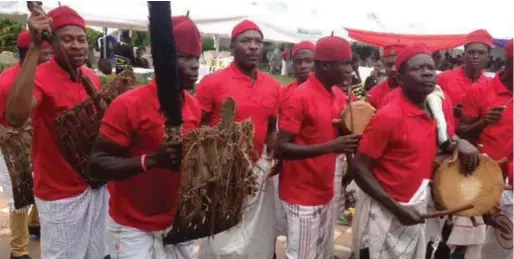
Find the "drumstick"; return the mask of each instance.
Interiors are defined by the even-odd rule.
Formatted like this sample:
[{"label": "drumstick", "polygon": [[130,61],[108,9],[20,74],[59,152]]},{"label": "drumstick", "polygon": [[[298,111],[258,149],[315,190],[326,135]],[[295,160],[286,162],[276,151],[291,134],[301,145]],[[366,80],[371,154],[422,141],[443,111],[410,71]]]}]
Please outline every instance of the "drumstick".
[{"label": "drumstick", "polygon": [[426,219],[440,217],[453,214],[471,209],[474,207],[473,205],[469,204],[452,209],[450,209],[434,212],[425,214],[421,216],[421,218]]}]

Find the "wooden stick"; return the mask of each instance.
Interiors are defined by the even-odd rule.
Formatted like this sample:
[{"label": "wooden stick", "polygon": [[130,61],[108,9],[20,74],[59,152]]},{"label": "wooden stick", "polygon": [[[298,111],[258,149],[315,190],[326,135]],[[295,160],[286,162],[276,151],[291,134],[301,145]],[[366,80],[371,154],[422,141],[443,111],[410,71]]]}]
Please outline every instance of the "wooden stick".
[{"label": "wooden stick", "polygon": [[474,207],[473,205],[469,204],[452,209],[444,210],[431,213],[428,213],[421,216],[424,220],[425,219],[440,217],[453,214],[471,209]]}]

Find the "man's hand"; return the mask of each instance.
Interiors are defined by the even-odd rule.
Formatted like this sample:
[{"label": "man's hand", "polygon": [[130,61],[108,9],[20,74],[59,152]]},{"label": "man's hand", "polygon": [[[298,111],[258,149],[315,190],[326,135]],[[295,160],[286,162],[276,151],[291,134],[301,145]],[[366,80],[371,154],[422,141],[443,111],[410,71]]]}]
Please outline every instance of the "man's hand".
[{"label": "man's hand", "polygon": [[424,223],[425,221],[421,216],[421,215],[418,211],[411,207],[405,207],[400,205],[397,211],[393,212],[393,213],[398,219],[402,225],[409,226]]},{"label": "man's hand", "polygon": [[457,147],[458,157],[461,163],[461,172],[467,175],[471,174],[479,166],[480,160],[480,153],[476,147],[471,144],[466,140],[461,139],[457,141]]},{"label": "man's hand", "polygon": [[484,122],[488,124],[493,124],[497,122],[500,119],[505,108],[504,106],[499,106],[495,107],[491,108],[493,109],[488,110],[484,119]]},{"label": "man's hand", "polygon": [[150,170],[150,168],[155,168],[168,169],[172,171],[179,171],[181,162],[181,155],[182,147],[180,142],[171,141],[164,143],[159,150],[159,151],[147,157],[147,166]]},{"label": "man's hand", "polygon": [[357,150],[362,135],[351,134],[339,137],[337,139],[332,142],[332,148],[334,153],[355,153]]},{"label": "man's hand", "polygon": [[271,132],[267,137],[265,143],[266,141],[266,153],[271,157],[272,157],[275,146],[277,136],[277,132]]},{"label": "man's hand", "polygon": [[31,14],[28,21],[28,24],[31,35],[31,39],[34,45],[36,46],[40,46],[42,45],[44,40],[43,37],[43,32],[46,31],[50,33],[51,31],[50,25],[52,21],[52,19],[48,17],[40,10],[36,9]]}]

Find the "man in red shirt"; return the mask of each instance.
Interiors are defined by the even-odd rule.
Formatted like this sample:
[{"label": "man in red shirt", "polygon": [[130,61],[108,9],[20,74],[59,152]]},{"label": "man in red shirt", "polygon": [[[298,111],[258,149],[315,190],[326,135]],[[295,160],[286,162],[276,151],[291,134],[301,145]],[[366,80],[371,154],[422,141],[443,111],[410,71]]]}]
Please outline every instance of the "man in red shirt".
[{"label": "man in red shirt", "polygon": [[476,30],[468,35],[466,40],[463,66],[457,68],[449,71],[444,72],[438,75],[437,82],[450,98],[454,106],[454,114],[456,118],[455,123],[456,129],[459,124],[459,118],[461,114],[463,97],[470,90],[472,85],[476,83],[481,83],[488,80],[483,71],[488,61],[493,39],[491,35],[486,30]]},{"label": "man in red shirt", "polygon": [[[426,98],[434,90],[436,82],[435,66],[429,50],[423,45],[414,45],[406,48],[399,54],[395,65],[403,94],[392,101],[378,112],[369,124],[363,134],[355,160],[355,166],[359,172],[355,176],[356,182],[362,190],[357,197],[356,214],[353,221],[354,249],[358,258],[425,258],[425,228],[420,213],[425,213],[429,196],[428,185],[433,173],[433,166],[437,153],[437,137],[436,122],[428,108]],[[465,140],[461,140],[451,132],[447,133],[457,145],[463,167],[467,172],[471,172],[477,167],[478,151]],[[443,113],[452,113],[447,108]]]},{"label": "man in red shirt", "polygon": [[383,62],[385,69],[385,71],[388,77],[383,81],[375,86],[369,91],[367,95],[367,99],[375,108],[379,108],[381,106],[381,102],[386,95],[391,92],[397,87],[398,87],[398,83],[396,78],[395,63],[397,56],[406,46],[397,44],[395,45],[391,45],[384,47],[383,56]]},{"label": "man in red shirt", "polygon": [[[313,56],[315,45],[309,41],[304,41],[295,45],[292,50],[292,54],[293,70],[296,80],[281,88],[280,104],[281,104],[290,97],[295,90],[309,78],[309,75],[314,71],[314,61]],[[273,180],[275,189],[275,202],[276,216],[277,236],[286,236],[286,225],[285,214],[278,196],[278,176],[275,176]],[[273,168],[278,171],[282,170],[282,162],[280,159]],[[278,174],[279,172],[273,172],[274,175]]]},{"label": "man in red shirt", "polygon": [[267,180],[270,166],[270,159],[265,149],[265,145],[269,151],[276,135],[276,127],[280,96],[280,84],[272,77],[260,71],[258,67],[263,51],[263,34],[257,25],[249,20],[245,20],[235,26],[232,32],[231,47],[234,58],[234,62],[227,68],[205,76],[198,86],[195,95],[202,110],[202,124],[215,125],[220,121],[220,108],[224,100],[229,97],[234,98],[236,110],[235,119],[239,121],[250,119],[253,123],[255,131],[253,142],[254,149],[252,159],[256,164],[254,169],[262,190],[248,201],[247,213],[243,216],[243,220],[238,226],[217,235],[213,239],[205,240],[200,245],[200,258],[260,258],[267,259],[272,258],[275,247],[275,213],[273,188],[266,188],[273,186],[272,180]]},{"label": "man in red shirt", "polygon": [[[87,99],[88,95],[79,78],[71,78],[69,70],[73,69],[75,75],[88,77],[95,87],[100,88],[99,78],[90,70],[84,67],[87,56],[88,48],[85,30],[85,23],[81,16],[67,6],[61,6],[48,13],[49,18],[37,9],[32,13],[28,22],[31,33],[32,42],[21,67],[20,72],[9,93],[5,113],[5,119],[10,126],[19,127],[31,117],[34,130],[32,148],[34,172],[34,194],[40,217],[41,227],[41,258],[102,258],[107,255],[106,246],[104,241],[107,199],[108,195],[105,187],[94,190],[89,187],[78,173],[74,171],[59,150],[54,128],[54,119],[61,113]],[[43,48],[43,30],[53,37],[54,54],[49,62],[39,65],[36,73],[36,67]]]},{"label": "man in red shirt", "polygon": [[[463,99],[462,103],[463,105],[461,124],[459,129],[461,134],[477,145],[481,152],[486,154],[495,160],[508,159],[507,163],[502,164],[504,175],[508,180],[508,184],[512,186],[512,176],[508,173],[513,171],[507,167],[512,163],[513,115],[512,101],[513,97],[513,66],[512,39],[507,45],[505,49],[505,69],[496,74],[494,79],[478,83],[471,88]],[[503,248],[498,244],[494,235],[494,229],[490,227],[482,251],[482,258],[512,258],[512,250],[507,250]],[[502,206],[502,213],[509,217],[511,221],[513,212],[512,207],[512,191],[505,191],[500,202]]]},{"label": "man in red shirt", "polygon": [[297,44],[293,47],[292,52],[293,70],[296,80],[283,87],[281,91],[281,102],[288,98],[297,87],[305,82],[314,68],[314,64],[313,53],[315,45],[312,42],[306,41]]},{"label": "man in red shirt", "polygon": [[[29,206],[15,210],[13,198],[12,185],[9,180],[10,176],[7,170],[2,170],[0,178],[4,177],[5,186],[3,186],[4,190],[9,196],[9,206],[11,238],[10,244],[11,246],[11,259],[25,259],[30,258],[28,255],[29,231],[39,236],[39,228],[37,210],[34,205],[29,213]],[[0,75],[0,125],[8,127],[5,119],[5,106],[8,93],[10,89],[20,71],[21,65],[31,44],[30,33],[27,29],[18,34],[17,45],[20,61],[16,65],[5,70]],[[51,50],[49,45],[45,45],[40,57],[39,56],[38,64],[48,61],[51,54]],[[0,163],[4,163],[5,156],[2,156]],[[32,223],[32,218],[38,221]],[[29,227],[27,228],[28,223]]]},{"label": "man in red shirt", "polygon": [[360,137],[356,135],[350,135],[339,137],[339,129],[332,124],[332,120],[339,117],[340,113],[346,106],[347,97],[340,89],[334,86],[352,73],[351,61],[352,53],[350,45],[347,41],[339,37],[331,36],[319,39],[314,50],[315,73],[281,105],[279,125],[279,132],[276,145],[276,156],[284,161],[282,171],[280,175],[279,195],[287,215],[287,238],[286,258],[331,258],[333,254],[333,241],[334,213],[332,200],[334,195],[334,176],[337,154],[355,151]]},{"label": "man in red shirt", "polygon": [[[94,145],[91,163],[91,170],[96,178],[108,181],[110,194],[108,227],[110,254],[119,258],[185,258],[195,258],[193,251],[193,242],[184,244],[163,246],[162,238],[172,227],[175,211],[179,201],[180,173],[178,168],[169,169],[170,156],[179,162],[181,148],[174,143],[163,143],[164,126],[164,115],[160,112],[155,79],[146,85],[139,87],[120,96],[109,106],[103,119],[97,140]],[[191,19],[182,16],[173,18],[173,31],[179,58],[180,81],[184,90],[183,116],[184,120],[183,129],[184,134],[200,125],[201,111],[196,99],[185,90],[193,89],[198,76],[199,58],[202,52],[202,42],[200,32]],[[176,165],[181,163],[170,163]]]}]

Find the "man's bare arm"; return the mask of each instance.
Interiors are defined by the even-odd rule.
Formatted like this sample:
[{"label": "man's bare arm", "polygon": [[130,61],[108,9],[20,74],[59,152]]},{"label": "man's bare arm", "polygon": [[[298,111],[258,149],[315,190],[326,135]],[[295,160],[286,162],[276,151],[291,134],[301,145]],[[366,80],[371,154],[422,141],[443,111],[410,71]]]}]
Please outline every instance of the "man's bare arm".
[{"label": "man's bare arm", "polygon": [[299,145],[292,143],[294,138],[295,134],[281,129],[278,133],[275,148],[275,154],[278,159],[287,160],[300,160],[314,157],[330,153],[334,153],[333,142],[328,142],[320,144],[310,145]]},{"label": "man's bare arm", "polygon": [[6,119],[10,126],[17,127],[21,127],[30,117],[32,110],[37,107],[38,103],[33,93],[36,71],[40,54],[41,54],[42,47],[38,46],[33,46],[28,51],[23,62],[19,73],[14,83],[9,92],[6,107]]},{"label": "man's bare arm", "polygon": [[[118,181],[127,179],[141,172],[142,171],[141,164],[141,158],[140,156],[128,158],[127,155],[129,151],[128,148],[125,148],[113,143],[106,138],[99,134],[93,147],[91,161],[89,167],[89,173],[96,179],[108,181]],[[153,167],[154,165],[148,163],[147,167]],[[146,161],[150,163],[151,159]]]},{"label": "man's bare arm", "polygon": [[471,142],[471,143],[475,143],[478,139],[478,138],[487,125],[487,123],[483,120],[479,118],[475,118],[463,116],[462,115],[460,124],[458,129],[457,130],[457,135]]}]

